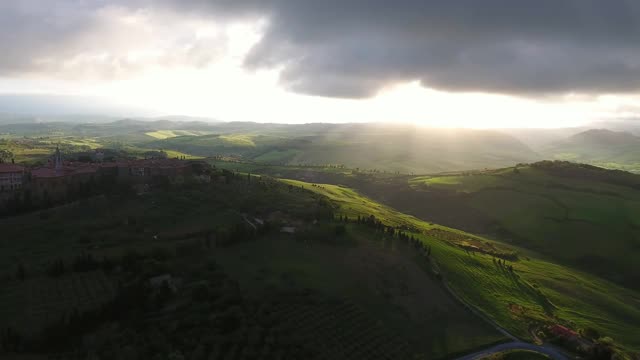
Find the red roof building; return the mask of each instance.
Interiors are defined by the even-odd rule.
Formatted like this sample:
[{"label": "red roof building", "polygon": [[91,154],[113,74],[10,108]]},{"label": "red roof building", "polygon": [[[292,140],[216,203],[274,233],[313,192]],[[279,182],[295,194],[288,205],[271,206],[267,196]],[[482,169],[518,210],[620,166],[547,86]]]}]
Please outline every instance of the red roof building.
[{"label": "red roof building", "polygon": [[12,164],[4,164],[0,163],[0,192],[11,191],[17,190],[21,189],[24,183],[25,179],[25,169],[24,167]]},{"label": "red roof building", "polygon": [[554,335],[570,339],[578,337],[578,335],[576,332],[561,325],[557,325],[550,326],[549,331]]}]

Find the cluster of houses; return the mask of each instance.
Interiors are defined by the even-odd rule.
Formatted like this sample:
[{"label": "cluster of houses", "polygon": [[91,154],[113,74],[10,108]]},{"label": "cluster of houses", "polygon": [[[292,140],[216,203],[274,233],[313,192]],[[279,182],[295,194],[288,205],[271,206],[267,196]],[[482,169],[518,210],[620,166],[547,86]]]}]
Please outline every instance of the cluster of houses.
[{"label": "cluster of houses", "polygon": [[[210,181],[209,175],[201,170],[210,167],[206,162],[200,161],[160,158],[154,158],[130,160],[118,160],[111,162],[78,162],[64,161],[58,148],[55,153],[45,166],[30,168],[14,164],[0,164],[0,200],[9,198],[12,193],[29,189],[32,196],[47,196],[54,199],[66,193],[69,188],[75,185],[95,183],[104,178],[112,179],[117,182],[129,184],[140,189],[160,179],[169,183],[182,183],[187,178],[195,177],[199,180],[205,182]],[[194,171],[197,167],[198,171]]]}]

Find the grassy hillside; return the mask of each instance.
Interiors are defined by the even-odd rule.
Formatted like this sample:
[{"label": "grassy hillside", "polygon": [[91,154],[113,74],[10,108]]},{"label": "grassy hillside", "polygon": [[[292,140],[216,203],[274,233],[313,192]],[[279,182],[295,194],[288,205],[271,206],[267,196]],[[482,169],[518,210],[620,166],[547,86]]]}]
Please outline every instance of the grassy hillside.
[{"label": "grassy hillside", "polygon": [[[356,225],[347,225],[347,235],[336,245],[311,240],[305,235],[289,236],[273,241],[242,244],[216,253],[216,260],[232,274],[238,274],[240,285],[257,294],[266,286],[281,286],[285,284],[296,284],[301,287],[312,288],[335,297],[344,297],[361,306],[370,314],[376,314],[377,320],[409,344],[409,348],[427,358],[437,358],[471,349],[505,339],[489,325],[475,318],[450,296],[421,265],[416,250],[406,243],[382,237],[374,232]],[[345,323],[339,325],[348,327],[354,324]]]},{"label": "grassy hillside", "polygon": [[592,129],[574,135],[564,140],[558,141],[546,147],[541,152],[552,159],[565,160],[596,165],[609,168],[626,170],[640,173],[640,137],[635,136],[627,132],[617,132],[609,130],[599,129]]},{"label": "grassy hillside", "polygon": [[410,176],[367,172],[345,168],[325,167],[265,166],[260,164],[214,161],[217,167],[313,182],[339,184],[353,188],[380,202],[426,220],[498,239],[537,251],[568,265],[599,275],[626,286],[637,288],[640,270],[635,259],[639,252],[638,244],[640,237],[637,218],[640,192],[640,175],[563,162],[543,162],[515,168],[414,177]]},{"label": "grassy hillside", "polygon": [[637,217],[640,212],[640,176],[567,163],[541,163],[528,166],[464,175],[413,178],[409,181],[415,192],[462,192],[458,206],[462,213],[467,209],[480,213],[487,218],[490,230],[505,239],[545,254],[558,260],[629,286],[636,287],[640,282],[640,267],[636,259],[640,254],[640,224]]},{"label": "grassy hillside", "polygon": [[[414,247],[359,224],[348,224],[340,236],[334,234],[340,225],[332,219],[333,205],[321,196],[274,180],[226,174],[228,181],[206,185],[167,189],[143,195],[117,194],[102,196],[35,213],[0,220],[4,233],[0,240],[0,313],[1,325],[32,335],[63,318],[72,318],[121,298],[124,285],[136,279],[146,284],[151,277],[168,273],[179,277],[184,286],[168,300],[168,305],[134,317],[131,325],[126,319],[108,321],[81,333],[85,336],[99,327],[100,346],[94,349],[103,355],[107,349],[131,347],[130,339],[136,338],[135,349],[142,349],[162,335],[170,348],[162,348],[163,354],[179,351],[189,354],[199,346],[222,353],[229,359],[243,358],[239,353],[234,355],[234,348],[277,353],[302,346],[316,355],[301,358],[335,359],[442,358],[453,353],[467,352],[506,338],[450,297],[433,276]],[[98,261],[109,259],[110,269],[75,270],[78,260],[90,256]],[[256,233],[250,231],[256,216],[271,226]],[[281,234],[278,227],[286,224],[297,227],[296,235]],[[137,301],[129,308],[158,302]],[[225,320],[240,311],[240,320]],[[16,277],[21,268],[26,274],[22,280]],[[125,355],[111,354],[104,358],[121,358]],[[283,337],[289,345],[277,345]],[[208,295],[216,301],[202,302]],[[160,335],[153,332],[153,328],[163,329]]]},{"label": "grassy hillside", "polygon": [[[372,329],[358,338],[365,348],[381,339],[430,358],[467,350],[502,339],[448,296],[445,285],[466,302],[510,332],[522,338],[530,338],[530,331],[551,323],[560,323],[574,329],[593,328],[629,349],[639,350],[637,327],[640,322],[640,293],[574,269],[539,253],[417,219],[390,208],[345,187],[287,180],[281,186],[276,180],[231,176],[231,182],[153,193],[143,196],[101,197],[34,214],[0,220],[5,235],[0,241],[0,270],[4,288],[0,318],[22,326],[39,326],[40,313],[63,312],[94,306],[112,294],[85,287],[93,276],[105,292],[118,277],[105,279],[100,272],[75,279],[67,276],[47,280],[46,271],[57,258],[67,262],[87,252],[98,258],[116,258],[133,252],[156,255],[140,265],[145,278],[167,272],[180,274],[191,287],[211,280],[203,265],[213,258],[235,282],[250,301],[276,296],[268,311],[294,324],[307,324],[296,330],[317,349],[344,348],[346,352],[354,350],[345,344],[356,344],[352,334]],[[210,249],[203,245],[206,233],[227,233],[255,216],[277,224],[295,225],[299,232],[293,236],[272,232],[250,241]],[[340,216],[367,218],[371,216],[414,236],[434,252],[427,258],[406,243],[358,224],[348,223],[342,236],[333,235],[340,224],[326,219],[329,210]],[[634,176],[624,173],[614,178],[596,169],[560,166],[544,170],[570,182],[580,170],[581,193],[592,193],[587,186],[593,180],[602,182],[602,195],[633,186]],[[434,190],[455,193],[451,187],[461,186],[467,196],[492,186],[491,180],[473,180],[473,176],[413,178],[413,195]],[[317,173],[358,182],[366,178],[394,186],[396,180],[410,178],[374,173],[368,174],[332,167],[317,169]],[[190,323],[202,306],[191,303],[189,292],[178,295],[173,304],[188,313],[167,311],[163,319],[189,319]],[[40,287],[60,292],[55,303],[42,301],[34,314],[25,305],[44,299]],[[303,301],[275,295],[274,289],[304,291]],[[538,169],[504,170],[491,176],[519,176]],[[24,282],[15,281],[17,263],[26,267],[28,276]],[[330,336],[336,324],[356,324],[341,331],[337,338]],[[326,323],[326,317],[311,314],[337,314],[336,323]],[[550,187],[563,189],[560,179]],[[325,358],[343,358],[334,354],[324,353]],[[301,166],[305,176],[317,176]],[[375,357],[392,350],[380,349]],[[506,259],[505,266],[495,259]]]},{"label": "grassy hillside", "polygon": [[[640,345],[637,329],[640,322],[640,294],[585,273],[556,264],[533,252],[513,246],[509,246],[451,229],[428,223],[398,212],[364,197],[349,189],[333,185],[321,185],[317,186],[293,180],[285,180],[289,184],[302,187],[326,196],[339,205],[339,211],[351,217],[373,215],[387,224],[413,230],[420,234],[420,239],[432,247],[436,266],[444,275],[445,280],[457,294],[479,309],[501,326],[513,333],[524,338],[529,338],[529,327],[537,324],[560,321],[574,328],[593,327],[633,349],[638,349]],[[516,272],[512,273],[495,264],[493,256],[484,253],[495,252],[496,247],[500,252],[510,249],[519,254],[517,260],[512,263]],[[484,250],[470,253],[464,249],[471,244]]]}]

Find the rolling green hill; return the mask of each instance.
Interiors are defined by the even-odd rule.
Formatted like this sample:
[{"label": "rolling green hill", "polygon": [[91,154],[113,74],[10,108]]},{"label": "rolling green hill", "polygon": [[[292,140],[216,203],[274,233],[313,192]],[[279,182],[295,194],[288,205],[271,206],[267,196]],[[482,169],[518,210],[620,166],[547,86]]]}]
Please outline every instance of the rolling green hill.
[{"label": "rolling green hill", "polygon": [[[537,279],[530,284],[551,286],[556,295],[567,301],[566,313],[576,315],[575,309],[592,308],[593,314],[582,313],[581,317],[599,325],[615,322],[606,316],[596,315],[613,304],[605,305],[601,301],[607,298],[606,291],[598,295],[590,292],[607,285],[621,289],[615,283],[637,290],[639,269],[637,259],[640,252],[638,245],[638,221],[640,193],[640,176],[625,172],[563,162],[543,162],[498,170],[417,177],[358,172],[350,169],[289,167],[267,167],[256,164],[217,163],[216,166],[300,179],[310,182],[340,184],[354,188],[373,199],[419,218],[488,236],[518,249],[519,259],[516,266],[531,267],[528,275]],[[326,189],[347,214],[369,213],[400,226],[413,227],[412,222],[407,215],[392,210],[341,187],[322,185],[319,189]],[[595,301],[592,305],[568,304],[574,296],[582,300]],[[637,309],[637,294],[624,301]],[[482,299],[477,302],[489,307],[494,300]],[[544,265],[528,261],[533,258],[544,259]],[[502,289],[495,296],[502,298],[509,291]],[[595,310],[595,302],[603,305],[603,309]],[[484,284],[486,289],[497,288],[492,284]],[[499,306],[492,309],[499,311]]]},{"label": "rolling green hill", "polygon": [[640,138],[628,132],[619,132],[602,129],[592,129],[574,135],[564,140],[558,141],[540,151],[551,159],[575,161],[573,162],[587,163],[604,167],[640,172]]},{"label": "rolling green hill", "polygon": [[[350,189],[333,185],[313,185],[293,180],[286,180],[289,184],[300,186],[328,197],[339,205],[339,211],[350,217],[373,215],[384,223],[418,232],[420,240],[433,247],[433,266],[442,272],[447,283],[460,297],[477,308],[498,324],[512,333],[524,338],[530,338],[529,327],[557,321],[575,328],[592,327],[634,349],[639,347],[637,327],[640,322],[640,294],[583,272],[559,265],[534,252],[429,223],[401,213],[371,200]],[[520,256],[512,263],[516,273],[511,274],[496,264],[492,252],[516,251]],[[478,251],[472,254],[464,249],[470,245],[477,247]]]},{"label": "rolling green hill", "polygon": [[[73,337],[62,319],[76,318],[86,311],[93,326],[78,331],[85,337],[97,331],[101,346],[91,349],[107,355],[107,350],[126,348],[135,337],[137,349],[150,349],[163,335],[169,350],[162,348],[163,354],[179,350],[188,355],[201,345],[211,351],[217,344],[219,352],[232,359],[235,346],[286,358],[359,359],[443,358],[506,340],[504,336],[452,298],[426,266],[418,248],[361,224],[335,222],[332,216],[335,206],[321,195],[269,179],[251,178],[219,172],[228,176],[227,181],[198,186],[175,187],[142,195],[109,194],[30,214],[0,219],[4,231],[0,244],[0,326],[35,336],[52,324],[58,326],[46,333],[48,342],[60,347]],[[150,278],[167,273],[181,278],[182,287],[168,299],[168,306],[157,308],[158,299],[129,301],[126,309],[149,305],[154,309],[128,321],[129,313],[111,316],[103,323],[93,310],[123,296],[125,286],[137,280],[147,284]],[[90,257],[109,266],[80,270],[78,260]],[[315,357],[286,355],[300,346],[312,352]],[[254,217],[261,217],[268,226],[254,233],[250,230],[257,222]],[[280,225],[296,226],[296,235],[280,233]],[[57,264],[63,264],[55,274],[51,269]],[[23,268],[22,280],[15,275]],[[144,293],[154,292],[145,284]],[[119,354],[103,358],[123,358]]]},{"label": "rolling green hill", "polygon": [[636,259],[640,254],[640,176],[626,172],[564,162],[544,162],[493,170],[423,176],[411,176],[371,173],[337,168],[267,167],[256,164],[219,163],[217,166],[307,181],[345,185],[355,189],[375,200],[422,219],[494,238],[539,252],[562,263],[603,277],[620,284],[638,289],[640,282],[640,266]]},{"label": "rolling green hill", "polygon": [[[42,317],[22,305],[38,303],[38,311],[69,311],[76,303],[84,307],[98,302],[95,295],[85,302],[88,284],[97,278],[104,288],[112,289],[112,283],[136,275],[144,278],[168,272],[178,274],[188,285],[159,316],[147,317],[147,324],[175,329],[177,321],[189,330],[193,324],[215,319],[212,326],[219,326],[219,318],[202,316],[209,305],[193,302],[199,284],[219,284],[204,264],[213,259],[237,285],[224,285],[223,290],[240,289],[248,304],[233,308],[252,313],[256,308],[251,301],[275,297],[264,310],[271,314],[264,326],[271,329],[275,317],[283,317],[310,346],[327,358],[343,358],[323,350],[343,347],[345,352],[368,347],[381,339],[397,345],[376,349],[374,359],[395,350],[434,358],[470,350],[504,338],[455,301],[456,296],[498,326],[523,339],[532,339],[531,332],[557,322],[576,330],[590,328],[614,339],[621,350],[639,350],[637,326],[640,322],[640,293],[567,265],[571,260],[512,243],[501,242],[425,221],[396,210],[345,186],[285,180],[225,174],[232,181],[151,193],[140,197],[108,195],[37,213],[0,220],[0,224],[6,231],[0,243],[0,270],[5,291],[0,298],[1,317],[21,326],[41,326]],[[551,190],[611,197],[625,189],[632,193],[636,175],[562,163],[544,163],[535,165],[467,175],[416,177],[357,172],[334,168],[315,170],[319,173],[357,184],[368,179],[371,187],[362,186],[362,192],[383,191],[388,197],[401,180],[417,200],[423,194],[437,193],[456,194],[472,198],[474,193],[512,187],[524,177],[532,190],[540,186]],[[139,254],[133,259],[145,259],[133,274],[116,272],[105,279],[101,273],[70,274],[48,280],[46,272],[54,258],[68,263],[89,252],[97,258],[130,259],[132,252]],[[229,234],[247,222],[247,218],[261,217],[276,225],[270,232],[223,246],[211,248],[204,245],[209,233]],[[355,219],[373,219],[418,239],[419,247],[373,227]],[[250,323],[222,340],[235,344],[250,341],[254,326]],[[29,278],[21,282],[14,278],[16,263],[25,265]],[[60,292],[55,304],[46,301],[38,288]],[[298,230],[294,236],[277,232],[279,224],[293,224]],[[497,215],[515,212],[517,205],[502,210],[500,202],[493,200]],[[306,293],[302,298],[277,295],[282,290]],[[587,214],[569,212],[570,219],[589,215],[590,207],[580,206]],[[336,324],[353,324],[339,328],[340,336],[332,336]],[[323,317],[312,314],[334,314],[335,324]],[[562,220],[563,212],[554,210],[548,214]],[[546,204],[545,200],[533,199],[527,205]],[[591,213],[590,222],[602,214]],[[214,286],[214,294],[224,291]],[[629,219],[621,217],[618,226]],[[123,339],[113,341],[121,347]],[[176,340],[185,334],[174,334]]]},{"label": "rolling green hill", "polygon": [[626,172],[564,162],[543,162],[504,169],[422,176],[412,176],[364,172],[345,168],[278,166],[265,166],[260,164],[217,161],[215,166],[312,182],[339,184],[353,188],[377,201],[426,220],[498,239],[537,251],[566,264],[630,287],[638,288],[640,272],[636,259],[640,252],[640,231],[638,225],[638,214],[640,210],[640,176]]},{"label": "rolling green hill", "polygon": [[[486,221],[485,232],[495,234],[501,238],[535,250],[568,264],[605,277],[622,284],[636,288],[640,282],[640,266],[637,259],[640,254],[640,176],[622,172],[606,170],[590,166],[567,163],[542,162],[531,165],[473,174],[414,178],[409,182],[416,193],[426,195],[441,192],[455,192],[450,196],[457,199],[459,213],[479,213]],[[420,215],[430,218],[426,211]]]},{"label": "rolling green hill", "polygon": [[353,188],[378,201],[425,220],[492,237],[543,253],[564,263],[607,278],[618,283],[638,288],[640,269],[635,259],[640,253],[640,229],[637,215],[640,210],[640,176],[626,172],[564,162],[542,162],[504,169],[422,176],[412,176],[363,172],[345,168],[280,166],[268,166],[252,163],[238,163],[217,161],[216,166],[229,169],[314,182],[340,184]]},{"label": "rolling green hill", "polygon": [[[538,155],[514,137],[497,131],[483,130],[425,128],[408,125],[358,124],[315,124],[293,125],[278,124],[178,122],[169,120],[143,121],[126,119],[114,122],[81,124],[60,123],[0,125],[0,140],[39,143],[82,143],[89,141],[96,147],[112,148],[135,151],[162,150],[188,155],[207,157],[230,157],[270,164],[331,164],[386,172],[417,173],[502,167],[539,159]],[[37,154],[25,154],[24,158],[33,161],[37,161]],[[16,145],[16,153],[22,153]]]},{"label": "rolling green hill", "polygon": [[470,130],[430,129],[407,126],[373,125],[369,124],[357,125],[327,125],[323,128],[302,125],[278,126],[270,129],[255,125],[262,130],[257,135],[249,127],[243,132],[234,132],[230,134],[174,137],[150,143],[155,148],[171,149],[202,156],[223,155],[272,164],[339,164],[354,168],[376,169],[382,171],[413,173],[506,166],[519,162],[537,159],[537,155],[519,141],[507,135],[492,131]]}]

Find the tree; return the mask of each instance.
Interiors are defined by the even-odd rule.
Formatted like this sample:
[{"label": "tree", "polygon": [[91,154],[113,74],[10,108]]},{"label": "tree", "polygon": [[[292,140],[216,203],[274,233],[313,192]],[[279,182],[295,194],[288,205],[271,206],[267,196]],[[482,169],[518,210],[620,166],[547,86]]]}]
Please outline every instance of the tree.
[{"label": "tree", "polygon": [[185,360],[185,358],[183,354],[178,350],[175,351],[169,354],[167,358],[170,360]]},{"label": "tree", "polygon": [[599,332],[595,329],[591,327],[587,327],[587,328],[582,329],[579,331],[583,337],[590,339],[598,339],[601,337]]},{"label": "tree", "polygon": [[24,266],[22,263],[18,265],[17,273],[16,275],[19,280],[24,281],[26,277],[26,271]]},{"label": "tree", "polygon": [[5,149],[0,149],[0,163],[4,163],[8,162],[14,158],[14,154],[10,151]]},{"label": "tree", "polygon": [[590,350],[589,358],[596,360],[608,360],[612,358],[613,352],[612,346],[614,341],[609,337],[605,337],[599,339],[595,341]]}]

